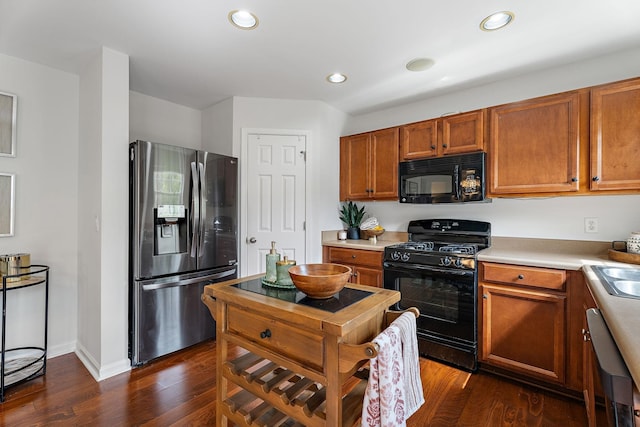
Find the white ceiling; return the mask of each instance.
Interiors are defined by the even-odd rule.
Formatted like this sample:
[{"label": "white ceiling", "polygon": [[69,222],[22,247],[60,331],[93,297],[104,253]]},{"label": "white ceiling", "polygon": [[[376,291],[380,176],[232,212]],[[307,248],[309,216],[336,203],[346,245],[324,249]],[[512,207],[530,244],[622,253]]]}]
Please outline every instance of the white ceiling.
[{"label": "white ceiling", "polygon": [[[358,114],[485,83],[539,69],[640,46],[640,0],[634,0],[283,0],[0,0],[0,52],[75,73],[103,46],[130,55],[130,90],[198,109],[205,108],[231,96],[318,100],[323,101],[347,113]],[[501,9],[515,12],[515,20],[506,28],[492,33],[479,30],[480,20]],[[249,9],[260,19],[259,27],[252,31],[235,29],[226,19],[231,9]],[[435,65],[425,72],[408,72],[404,64],[417,57],[433,58]],[[337,85],[326,83],[325,76],[336,71],[348,74],[347,82]]]}]

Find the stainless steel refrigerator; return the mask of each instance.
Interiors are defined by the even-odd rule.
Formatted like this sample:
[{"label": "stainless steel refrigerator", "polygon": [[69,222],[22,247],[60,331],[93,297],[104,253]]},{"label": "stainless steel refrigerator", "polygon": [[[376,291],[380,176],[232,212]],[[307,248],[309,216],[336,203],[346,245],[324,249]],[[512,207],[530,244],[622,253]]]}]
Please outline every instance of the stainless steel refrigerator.
[{"label": "stainless steel refrigerator", "polygon": [[236,158],[179,147],[143,141],[136,141],[130,144],[130,221],[129,357],[134,366],[214,337],[215,324],[200,298],[205,285],[237,277],[237,193],[238,171]]}]

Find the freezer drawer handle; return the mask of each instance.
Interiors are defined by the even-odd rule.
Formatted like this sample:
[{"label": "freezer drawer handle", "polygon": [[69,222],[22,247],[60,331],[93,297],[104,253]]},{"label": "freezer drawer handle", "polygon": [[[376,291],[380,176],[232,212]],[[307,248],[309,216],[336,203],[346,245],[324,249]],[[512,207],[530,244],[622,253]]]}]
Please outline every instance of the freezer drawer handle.
[{"label": "freezer drawer handle", "polygon": [[172,281],[164,283],[160,283],[146,284],[142,286],[142,291],[147,291],[160,289],[181,286],[185,286],[190,285],[195,283],[206,282],[209,284],[214,283],[218,279],[233,275],[237,271],[234,269],[226,271],[212,275],[206,276],[206,278],[198,277],[195,278],[182,280],[178,282]]}]

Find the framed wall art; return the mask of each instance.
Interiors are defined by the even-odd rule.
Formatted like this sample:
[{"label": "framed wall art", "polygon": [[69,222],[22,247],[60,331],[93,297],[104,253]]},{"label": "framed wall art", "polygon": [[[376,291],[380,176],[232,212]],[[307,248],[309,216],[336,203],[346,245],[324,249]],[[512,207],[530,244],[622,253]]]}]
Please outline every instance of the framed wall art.
[{"label": "framed wall art", "polygon": [[11,94],[0,92],[0,156],[15,157],[16,155],[16,130],[17,100],[17,96]]},{"label": "framed wall art", "polygon": [[15,193],[15,175],[12,174],[0,173],[0,237],[14,236],[14,215]]}]

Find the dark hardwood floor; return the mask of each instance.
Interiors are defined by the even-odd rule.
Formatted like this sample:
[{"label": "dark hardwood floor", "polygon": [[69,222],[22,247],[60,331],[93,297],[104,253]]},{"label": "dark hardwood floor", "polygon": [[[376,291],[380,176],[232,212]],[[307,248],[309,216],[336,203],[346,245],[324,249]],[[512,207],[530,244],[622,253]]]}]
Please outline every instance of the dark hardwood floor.
[{"label": "dark hardwood floor", "polygon": [[[215,343],[207,342],[98,383],[91,376],[73,353],[48,360],[46,376],[9,389],[4,403],[0,404],[0,425],[7,426],[201,426],[215,425]],[[421,359],[421,369],[426,403],[406,424],[410,427],[439,426],[495,426],[508,427],[535,426],[587,426],[583,403],[482,372],[472,375],[426,359]]]}]

